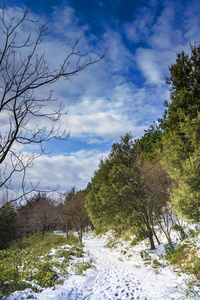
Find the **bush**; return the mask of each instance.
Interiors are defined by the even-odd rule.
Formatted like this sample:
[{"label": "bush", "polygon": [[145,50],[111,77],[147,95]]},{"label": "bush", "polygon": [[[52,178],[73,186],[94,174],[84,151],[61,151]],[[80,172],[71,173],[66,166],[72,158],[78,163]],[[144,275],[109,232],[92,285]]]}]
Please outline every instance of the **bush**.
[{"label": "bush", "polygon": [[[36,235],[30,236],[24,240],[23,246],[26,248],[24,250],[18,249],[0,251],[0,294],[7,296],[16,290],[22,290],[29,287],[33,288],[31,283],[37,284],[37,289],[34,291],[39,291],[47,287],[53,287],[57,284],[63,282],[59,278],[68,274],[67,270],[70,261],[74,256],[79,258],[84,256],[83,248],[81,245],[77,245],[77,239],[71,235],[70,241],[71,245],[67,245],[66,238],[60,235],[48,234],[43,238]],[[89,267],[89,264],[80,264],[78,273],[81,273],[81,269],[83,270]],[[71,244],[75,240],[75,245]],[[52,252],[52,248],[56,249]]]},{"label": "bush", "polygon": [[183,241],[186,237],[186,235],[182,227],[183,226],[181,226],[177,224],[176,223],[173,227],[173,229],[179,232],[180,234],[181,241],[182,239]]},{"label": "bush", "polygon": [[182,243],[177,246],[170,254],[171,255],[167,257],[170,262],[170,264],[174,265],[181,271],[187,274],[191,274],[195,276],[196,280],[200,281],[200,258],[198,252],[198,248],[193,245],[188,241],[185,241],[185,243]]},{"label": "bush", "polygon": [[85,271],[90,268],[93,267],[93,261],[91,258],[90,261],[78,263],[74,264],[75,272],[75,273],[80,275]]},{"label": "bush", "polygon": [[165,257],[167,260],[171,260],[173,256],[175,249],[175,245],[173,244],[167,244],[169,245],[164,245],[165,251],[166,255],[165,253]]},{"label": "bush", "polygon": [[151,257],[147,250],[142,250],[141,252],[140,250],[140,255],[143,260],[151,260]]},{"label": "bush", "polygon": [[72,245],[78,245],[79,243],[79,238],[73,234],[71,234],[73,233],[69,234],[67,241],[66,239],[67,244]]}]

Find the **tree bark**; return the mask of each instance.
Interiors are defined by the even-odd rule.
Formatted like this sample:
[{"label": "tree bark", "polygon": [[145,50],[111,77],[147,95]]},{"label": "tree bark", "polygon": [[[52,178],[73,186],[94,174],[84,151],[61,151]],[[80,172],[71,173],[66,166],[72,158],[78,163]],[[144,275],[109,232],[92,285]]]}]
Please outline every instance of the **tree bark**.
[{"label": "tree bark", "polygon": [[83,229],[81,228],[79,232],[79,242],[82,243]]},{"label": "tree bark", "polygon": [[160,244],[160,242],[156,233],[153,227],[152,231],[153,229],[153,233],[155,237],[158,244],[159,246]]},{"label": "tree bark", "polygon": [[69,237],[68,224],[66,222],[66,239],[70,238]]},{"label": "tree bark", "polygon": [[151,250],[154,250],[155,248],[155,244],[154,243],[152,231],[150,231],[148,236],[149,238],[150,243],[151,247]]}]

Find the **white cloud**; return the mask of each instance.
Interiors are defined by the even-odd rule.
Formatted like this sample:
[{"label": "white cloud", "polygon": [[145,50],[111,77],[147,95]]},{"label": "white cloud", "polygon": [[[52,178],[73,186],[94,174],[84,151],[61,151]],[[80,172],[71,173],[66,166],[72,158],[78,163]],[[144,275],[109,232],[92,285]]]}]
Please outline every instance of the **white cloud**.
[{"label": "white cloud", "polygon": [[104,33],[102,42],[105,48],[106,54],[106,59],[105,57],[108,72],[113,74],[116,72],[124,72],[124,73],[128,72],[133,65],[133,57],[131,53],[128,48],[124,45],[122,38],[122,36],[119,32],[109,29],[111,28],[106,28],[106,32]]},{"label": "white cloud", "polygon": [[198,3],[194,1],[189,5],[182,6],[179,1],[175,2],[171,1],[164,1],[162,8],[158,15],[159,2],[154,1],[153,5],[147,9],[143,7],[137,13],[133,22],[124,24],[124,31],[128,40],[134,43],[142,43],[146,45],[143,47],[137,48],[135,58],[138,68],[142,73],[148,84],[161,85],[164,81],[164,77],[168,75],[168,66],[175,62],[176,52],[183,51],[188,52],[189,42],[199,41],[200,21],[196,13],[200,7]]},{"label": "white cloud", "polygon": [[[79,151],[53,156],[42,156],[35,163],[34,167],[29,170],[28,179],[35,180],[42,179],[42,187],[55,186],[58,182],[64,190],[76,184],[78,188],[84,188],[98,166],[99,158],[106,153],[101,151],[101,143],[114,141],[127,132],[131,132],[136,137],[141,136],[146,128],[161,115],[164,108],[162,104],[164,99],[169,99],[168,88],[164,82],[164,78],[168,73],[168,66],[175,61],[176,51],[188,50],[188,42],[198,38],[199,34],[200,24],[198,17],[194,17],[194,12],[191,8],[184,12],[184,21],[175,26],[177,7],[175,3],[165,1],[158,17],[157,7],[160,1],[152,0],[149,4],[149,8],[140,9],[133,22],[124,24],[122,33],[118,30],[120,26],[111,29],[108,24],[103,28],[104,32],[101,36],[94,36],[88,24],[83,24],[83,20],[77,17],[75,10],[68,6],[61,8],[57,7],[51,17],[49,24],[50,35],[43,38],[43,42],[38,49],[41,54],[45,52],[46,58],[51,68],[56,68],[71,51],[71,47],[77,37],[82,36],[77,48],[84,53],[89,53],[89,57],[97,58],[106,50],[106,55],[104,59],[81,72],[79,76],[72,77],[70,81],[61,80],[53,86],[40,89],[35,95],[40,98],[48,97],[50,89],[55,88],[54,96],[60,102],[64,103],[69,112],[61,121],[61,129],[71,130],[71,138],[83,142],[99,148],[87,151],[83,149]],[[27,27],[20,30],[20,41],[24,40],[24,35],[31,31],[33,39],[37,33],[38,23],[28,23]],[[21,9],[9,9],[9,19],[14,13],[17,19]],[[16,151],[28,151],[33,149],[18,147]],[[139,88],[134,80],[138,75]],[[1,116],[1,123],[5,123],[5,116]],[[41,22],[45,23],[46,19],[40,15]],[[74,68],[73,58],[69,68]],[[42,125],[46,126],[48,124],[43,120]],[[54,108],[53,103],[47,109]],[[124,43],[125,36],[129,43]],[[134,48],[138,42],[140,47]],[[39,16],[31,14],[34,18]],[[28,53],[29,49],[23,49]],[[16,183],[20,182],[16,178]]]},{"label": "white cloud", "polygon": [[172,51],[173,47],[178,44],[182,41],[182,32],[179,27],[178,28],[175,19],[176,21],[176,10],[170,2],[169,3],[165,3],[164,9],[162,11],[160,15],[156,20],[155,24],[153,24],[151,29],[152,33],[151,33],[149,38],[148,41],[152,48],[152,49],[156,49],[162,51]]},{"label": "white cloud", "polygon": [[199,42],[200,38],[199,40],[200,21],[199,17],[200,7],[199,1],[194,1],[196,0],[192,1],[190,2],[192,3],[188,3],[188,7],[187,8],[184,12],[183,19],[184,17],[183,27],[184,25],[184,39],[187,41],[191,41],[189,42],[195,41]]},{"label": "white cloud", "polygon": [[87,151],[85,150],[74,152],[67,155],[47,156],[46,155],[42,156],[35,161],[34,168],[30,169],[27,175],[27,179],[34,180],[35,184],[39,180],[41,180],[41,184],[40,187],[45,189],[49,187],[55,188],[58,183],[61,191],[65,191],[69,189],[76,184],[77,189],[82,189],[86,188],[87,184],[91,179],[95,170],[98,168],[99,161],[102,156],[106,157],[105,156],[109,153],[105,152],[100,152],[96,150]]},{"label": "white cloud", "polygon": [[157,61],[157,57],[155,56],[155,52],[152,50],[139,48],[136,53],[136,60],[138,64],[139,69],[141,70],[148,83],[158,85],[163,83],[162,73],[160,72],[160,68],[159,61]]},{"label": "white cloud", "polygon": [[136,43],[140,42],[142,40],[147,38],[149,34],[150,34],[154,19],[154,13],[155,13],[154,9],[143,7],[141,8],[140,8],[133,21],[129,23],[125,23],[123,27],[124,27],[124,32],[126,36],[131,42]]},{"label": "white cloud", "polygon": [[149,119],[151,123],[159,117],[161,117],[163,109],[162,101],[168,97],[167,87],[162,85],[157,87],[144,87],[139,89],[131,83],[125,83],[115,87],[113,87],[111,98],[100,98],[86,97],[75,103],[69,106],[69,111],[65,118],[62,118],[62,128],[68,128],[71,132],[71,138],[79,139],[89,144],[101,141],[103,142],[108,141],[112,141],[127,132],[132,132],[134,136],[140,137],[150,124]]}]

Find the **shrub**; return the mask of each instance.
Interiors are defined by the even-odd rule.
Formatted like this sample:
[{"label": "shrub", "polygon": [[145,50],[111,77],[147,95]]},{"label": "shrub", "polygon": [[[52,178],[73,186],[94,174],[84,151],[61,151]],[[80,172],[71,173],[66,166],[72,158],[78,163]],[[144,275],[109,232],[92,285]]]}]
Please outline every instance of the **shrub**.
[{"label": "shrub", "polygon": [[173,256],[173,254],[175,250],[175,245],[173,244],[167,244],[169,245],[164,245],[165,251],[166,255],[165,253],[165,257],[167,260],[171,260]]},{"label": "shrub", "polygon": [[170,254],[168,258],[171,264],[176,266],[179,270],[187,274],[191,274],[195,276],[196,280],[200,281],[200,258],[198,252],[198,248],[186,241],[184,242],[186,243],[182,243],[177,246]]},{"label": "shrub", "polygon": [[[71,260],[75,257],[81,258],[84,254],[82,245],[77,245],[77,239],[73,236],[71,236],[70,241],[71,245],[67,245],[65,236],[57,236],[53,234],[47,234],[44,239],[36,235],[30,236],[24,240],[23,247],[27,248],[23,250],[17,249],[0,251],[0,294],[6,296],[15,291],[16,290],[22,290],[29,287],[33,289],[31,282],[37,284],[37,289],[34,291],[39,291],[47,287],[53,287],[57,284],[63,282],[59,278],[68,274],[67,269]],[[78,270],[77,273],[81,274],[83,270],[88,268],[92,265],[88,263],[84,263],[77,266]],[[73,245],[73,240],[76,244]],[[52,247],[55,250],[52,252]]]},{"label": "shrub", "polygon": [[85,271],[90,268],[93,267],[93,261],[91,258],[89,261],[85,262],[81,262],[74,264],[75,272],[75,273],[80,275]]},{"label": "shrub", "polygon": [[151,257],[147,250],[142,250],[141,252],[140,250],[140,255],[143,260],[151,260]]},{"label": "shrub", "polygon": [[79,238],[73,234],[71,234],[73,233],[69,234],[69,236],[67,240],[66,239],[67,244],[72,245],[76,245],[81,244],[79,242]]},{"label": "shrub", "polygon": [[186,237],[186,235],[183,229],[183,227],[177,224],[176,223],[173,227],[173,229],[179,232],[180,234],[181,241],[182,239],[183,241]]}]

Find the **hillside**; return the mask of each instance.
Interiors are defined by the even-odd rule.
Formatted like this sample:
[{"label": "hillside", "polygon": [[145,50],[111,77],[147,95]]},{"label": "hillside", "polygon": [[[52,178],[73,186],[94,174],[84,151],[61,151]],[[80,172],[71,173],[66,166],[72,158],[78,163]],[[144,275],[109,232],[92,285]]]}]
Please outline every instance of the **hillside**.
[{"label": "hillside", "polygon": [[[166,244],[162,244],[154,250],[149,250],[149,245],[147,239],[133,246],[132,238],[126,235],[124,238],[117,238],[110,232],[105,235],[99,236],[95,236],[93,233],[85,234],[84,239],[84,247],[86,255],[81,261],[92,259],[92,268],[88,269],[81,275],[77,275],[72,269],[62,285],[58,285],[54,288],[43,289],[42,293],[34,293],[30,288],[22,292],[18,291],[14,293],[6,299],[11,300],[28,299],[28,298],[44,300],[49,299],[66,299],[64,300],[89,299],[93,300],[100,299],[150,299],[154,300],[163,299],[200,299],[200,294],[197,285],[194,281],[195,278],[180,271],[174,265],[170,265],[166,259]],[[195,243],[195,249],[200,243],[199,237],[187,239],[187,243]],[[175,231],[173,237],[174,243],[179,241],[179,237]]]}]

